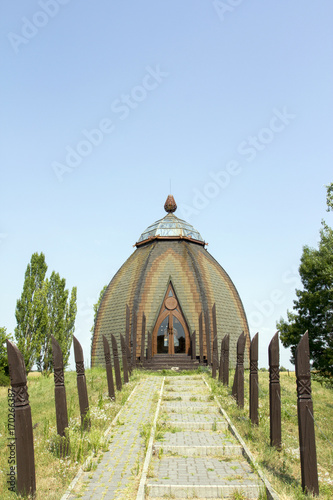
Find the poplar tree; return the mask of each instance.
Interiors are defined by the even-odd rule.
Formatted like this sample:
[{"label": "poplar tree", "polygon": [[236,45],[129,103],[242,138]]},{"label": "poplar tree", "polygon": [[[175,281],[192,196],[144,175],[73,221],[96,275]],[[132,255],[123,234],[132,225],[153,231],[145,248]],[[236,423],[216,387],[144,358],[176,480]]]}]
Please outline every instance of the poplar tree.
[{"label": "poplar tree", "polygon": [[26,269],[25,276],[21,298],[17,301],[15,315],[17,323],[15,330],[15,336],[18,348],[21,352],[24,359],[27,372],[31,370],[40,349],[40,340],[45,335],[47,315],[46,306],[44,295],[44,282],[47,269],[47,265],[45,261],[45,257],[43,253],[34,253]]},{"label": "poplar tree", "polygon": [[50,278],[45,278],[47,267],[44,254],[34,253],[27,267],[21,298],[17,301],[16,312],[17,328],[14,330],[18,348],[22,352],[28,372],[36,362],[38,370],[46,372],[50,371],[53,365],[51,343],[51,335],[54,335],[60,346],[63,354],[64,366],[68,364],[69,355],[74,331],[77,308],[76,301],[77,290],[74,286],[69,297],[69,292],[66,288],[66,280],[53,270]]}]

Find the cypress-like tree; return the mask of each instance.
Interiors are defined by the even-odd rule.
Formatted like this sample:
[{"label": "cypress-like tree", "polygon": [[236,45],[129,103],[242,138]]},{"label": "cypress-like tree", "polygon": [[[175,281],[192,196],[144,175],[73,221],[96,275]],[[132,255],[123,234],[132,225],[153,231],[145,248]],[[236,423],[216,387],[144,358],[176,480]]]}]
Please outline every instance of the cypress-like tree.
[{"label": "cypress-like tree", "polygon": [[75,325],[75,321],[77,309],[76,300],[77,289],[73,287],[69,298],[69,292],[66,288],[66,280],[53,271],[50,278],[45,278],[47,267],[44,254],[34,253],[27,268],[21,299],[17,300],[16,314],[17,326],[15,333],[17,344],[24,357],[27,371],[29,371],[35,363],[40,371],[50,371],[53,366],[51,344],[51,335],[53,335],[59,343],[63,353],[64,367],[68,361]]},{"label": "cypress-like tree", "polygon": [[46,306],[44,294],[44,282],[47,269],[47,265],[45,261],[45,257],[43,253],[34,253],[26,269],[25,276],[21,298],[17,301],[15,314],[17,323],[15,330],[15,336],[18,348],[21,352],[24,358],[26,369],[30,371],[35,361],[40,348],[40,340],[45,335],[46,329]]}]

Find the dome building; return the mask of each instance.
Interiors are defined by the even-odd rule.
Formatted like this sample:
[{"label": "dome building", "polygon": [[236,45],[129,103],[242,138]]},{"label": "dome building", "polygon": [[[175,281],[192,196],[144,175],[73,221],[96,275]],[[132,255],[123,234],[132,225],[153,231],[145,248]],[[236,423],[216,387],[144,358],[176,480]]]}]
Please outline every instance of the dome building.
[{"label": "dome building", "polygon": [[[172,356],[177,367],[177,355],[190,355],[191,335],[196,331],[196,353],[199,354],[199,318],[202,312],[203,350],[204,359],[210,362],[212,358],[213,336],[213,326],[212,307],[216,304],[216,314],[218,345],[220,350],[221,340],[226,334],[230,334],[230,367],[235,366],[237,340],[243,331],[246,335],[245,366],[248,366],[250,337],[246,315],[239,294],[227,273],[205,248],[206,244],[200,233],[191,225],[175,216],[177,206],[173,197],[169,195],[164,207],[168,215],[149,226],[142,234],[136,244],[136,249],[111,280],[103,296],[96,318],[92,343],[91,366],[104,365],[103,334],[110,342],[110,335],[114,334],[120,347],[120,333],[125,337],[127,328],[127,339],[134,348],[137,361],[147,349],[148,332],[151,332],[153,361],[156,354],[160,360]],[[142,338],[144,343],[141,349]]]}]

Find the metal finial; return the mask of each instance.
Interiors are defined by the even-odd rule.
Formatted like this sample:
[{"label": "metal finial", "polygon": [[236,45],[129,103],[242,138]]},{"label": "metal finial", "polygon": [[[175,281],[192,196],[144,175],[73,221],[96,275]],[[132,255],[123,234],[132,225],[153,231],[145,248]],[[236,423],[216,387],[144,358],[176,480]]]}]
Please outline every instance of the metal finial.
[{"label": "metal finial", "polygon": [[175,212],[177,208],[177,205],[175,201],[173,196],[170,193],[170,196],[169,194],[165,203],[164,208],[166,212],[171,213]]}]

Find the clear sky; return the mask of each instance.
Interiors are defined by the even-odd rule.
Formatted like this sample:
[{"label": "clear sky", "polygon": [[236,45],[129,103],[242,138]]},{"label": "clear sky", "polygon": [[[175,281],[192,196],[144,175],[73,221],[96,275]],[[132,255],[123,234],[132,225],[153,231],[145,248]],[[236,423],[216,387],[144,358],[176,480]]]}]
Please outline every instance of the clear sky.
[{"label": "clear sky", "polygon": [[[163,204],[171,188],[179,208],[175,214],[191,223],[209,244],[208,249],[234,281],[245,307],[252,335],[260,331],[260,366],[268,366],[267,346],[276,329],[276,321],[292,307],[296,287],[300,287],[298,268],[303,245],[317,246],[322,218],[332,225],[332,215],[325,212],[325,185],[332,181],[333,85],[333,5],[331,0],[314,1],[168,0],[89,1],[85,0],[6,0],[1,2],[1,167],[0,266],[1,274],[0,325],[14,332],[16,302],[22,291],[25,270],[33,252],[44,252],[49,269],[59,272],[69,287],[78,287],[78,311],[75,334],[82,344],[89,365],[93,308],[99,293],[133,251],[133,246],[147,226],[164,216]],[[281,348],[281,364],[289,368],[289,352]]]}]

